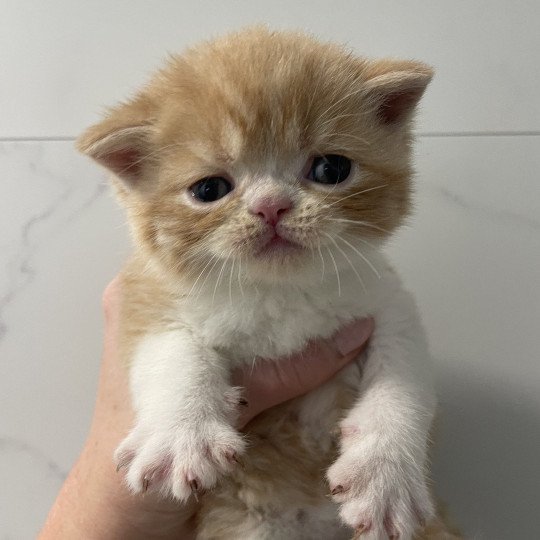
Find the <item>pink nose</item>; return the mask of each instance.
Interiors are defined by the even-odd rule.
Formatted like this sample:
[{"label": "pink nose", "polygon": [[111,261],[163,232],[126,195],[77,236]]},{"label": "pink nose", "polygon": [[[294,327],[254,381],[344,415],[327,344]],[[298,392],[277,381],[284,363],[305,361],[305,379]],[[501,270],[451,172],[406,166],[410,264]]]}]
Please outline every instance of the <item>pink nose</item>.
[{"label": "pink nose", "polygon": [[259,216],[267,223],[274,227],[283,216],[292,206],[292,202],[287,197],[277,197],[275,198],[263,198],[255,202],[250,209],[251,213]]}]

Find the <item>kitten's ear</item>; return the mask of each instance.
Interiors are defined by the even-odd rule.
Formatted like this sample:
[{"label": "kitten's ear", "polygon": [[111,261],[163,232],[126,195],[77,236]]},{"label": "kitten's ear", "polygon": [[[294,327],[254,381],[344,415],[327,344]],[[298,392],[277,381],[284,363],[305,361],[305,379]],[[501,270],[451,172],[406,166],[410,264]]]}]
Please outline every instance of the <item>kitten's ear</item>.
[{"label": "kitten's ear", "polygon": [[422,96],[434,73],[430,67],[420,62],[384,60],[373,64],[367,69],[368,79],[365,84],[368,99],[374,103],[379,120],[385,125],[398,125],[410,118]]},{"label": "kitten's ear", "polygon": [[137,106],[135,102],[120,107],[111,111],[103,121],[87,129],[76,141],[76,145],[79,150],[110,170],[130,187],[136,187],[141,181],[152,153],[154,129],[145,108]]}]

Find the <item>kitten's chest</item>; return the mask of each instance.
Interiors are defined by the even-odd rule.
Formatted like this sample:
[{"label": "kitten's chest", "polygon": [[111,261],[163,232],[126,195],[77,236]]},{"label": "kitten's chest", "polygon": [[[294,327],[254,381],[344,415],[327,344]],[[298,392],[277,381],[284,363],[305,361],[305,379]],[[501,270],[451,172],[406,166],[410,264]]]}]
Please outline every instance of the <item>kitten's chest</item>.
[{"label": "kitten's chest", "polygon": [[357,282],[344,273],[338,290],[335,283],[324,283],[309,290],[289,287],[261,288],[243,291],[243,295],[233,297],[227,294],[213,296],[211,307],[203,301],[195,306],[184,306],[181,315],[195,333],[208,345],[221,351],[234,363],[252,362],[255,357],[277,358],[301,349],[309,339],[330,336],[342,325],[351,319],[369,314],[372,300],[359,286]]}]

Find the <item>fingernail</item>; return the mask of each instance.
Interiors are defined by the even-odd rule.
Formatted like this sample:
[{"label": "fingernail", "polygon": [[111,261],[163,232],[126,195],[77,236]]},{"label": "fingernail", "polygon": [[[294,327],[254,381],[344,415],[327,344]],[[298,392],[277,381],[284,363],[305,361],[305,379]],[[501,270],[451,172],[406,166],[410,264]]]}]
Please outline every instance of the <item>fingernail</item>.
[{"label": "fingernail", "polygon": [[341,329],[334,337],[334,342],[339,352],[344,356],[361,347],[365,343],[372,333],[374,325],[372,319],[360,319],[362,320],[357,320]]}]

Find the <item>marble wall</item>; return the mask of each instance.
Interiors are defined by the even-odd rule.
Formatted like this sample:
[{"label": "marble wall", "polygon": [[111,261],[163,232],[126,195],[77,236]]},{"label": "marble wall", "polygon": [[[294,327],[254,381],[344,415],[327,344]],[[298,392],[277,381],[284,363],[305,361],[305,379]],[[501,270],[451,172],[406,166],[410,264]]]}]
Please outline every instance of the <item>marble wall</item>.
[{"label": "marble wall", "polygon": [[199,2],[196,10],[186,1],[163,1],[151,8],[145,0],[77,2],[5,1],[0,26],[0,227],[0,539],[16,540],[34,537],[84,440],[92,410],[101,346],[100,294],[129,251],[129,240],[122,216],[108,190],[103,172],[75,152],[72,138],[96,117],[101,105],[110,104],[136,86],[165,53],[209,35],[258,20],[280,27],[302,27],[328,38],[341,40],[368,54],[419,57],[436,66],[438,74],[425,100],[418,127],[416,215],[392,242],[388,251],[418,298],[435,358],[442,407],[434,469],[437,488],[468,537],[495,540],[536,538],[540,529],[538,506],[540,434],[540,108],[537,96],[540,9],[535,1],[410,2],[341,0],[304,2]]}]

